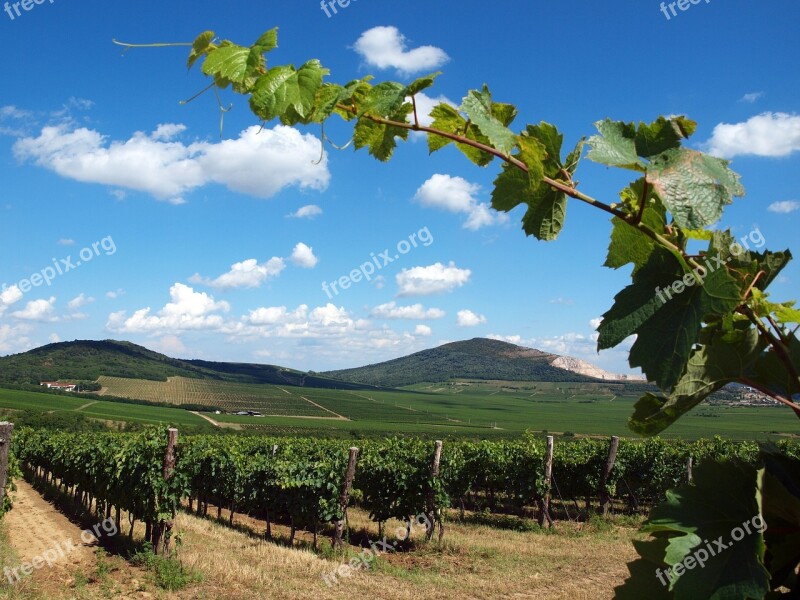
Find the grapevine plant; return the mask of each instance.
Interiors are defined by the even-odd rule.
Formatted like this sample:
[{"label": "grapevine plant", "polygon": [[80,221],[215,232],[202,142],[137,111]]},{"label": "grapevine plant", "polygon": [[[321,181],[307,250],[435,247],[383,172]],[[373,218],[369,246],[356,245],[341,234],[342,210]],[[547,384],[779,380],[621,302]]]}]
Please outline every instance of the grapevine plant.
[{"label": "grapevine plant", "polygon": [[[334,116],[354,124],[352,143],[381,161],[389,161],[399,140],[406,140],[410,132],[426,132],[430,153],[452,145],[476,165],[484,168],[497,159],[501,164],[492,193],[492,207],[506,212],[525,204],[522,226],[525,234],[546,241],[555,240],[564,226],[569,201],[585,203],[611,216],[611,237],[605,265],[616,270],[631,264],[631,284],[618,293],[599,326],[598,350],[611,348],[636,335],[628,360],[662,391],[646,394],[637,402],[628,426],[643,436],[656,435],[726,384],[737,382],[758,390],[800,415],[800,341],[796,333],[800,315],[793,302],[772,302],[766,290],[791,259],[789,250],[754,252],[739,245],[730,231],[711,230],[729,204],[745,193],[738,174],[731,170],[728,162],[685,146],[697,124],[683,116],[660,117],[651,123],[629,123],[607,119],[596,123],[597,134],[579,142],[564,156],[562,135],[554,125],[544,122],[511,129],[518,113],[514,105],[495,101],[488,87],[468,91],[458,108],[442,102],[431,110],[432,125],[422,125],[415,96],[434,85],[438,71],[407,84],[364,77],[342,85],[325,80],[329,73],[316,58],[301,65],[267,65],[266,54],[277,48],[277,29],[268,30],[250,47],[218,39],[212,31],[202,32],[190,46],[188,68],[199,62],[214,92],[225,89],[248,97],[251,110],[263,124],[276,120],[287,126],[322,126]],[[643,558],[631,565],[631,576],[622,592],[689,598],[697,589],[719,598],[759,598],[783,586],[798,590],[797,566],[800,561],[800,463],[765,450],[758,470],[708,466],[696,475],[706,483],[675,493],[646,526],[655,539],[638,547]],[[757,533],[726,554],[712,558],[702,569],[688,570],[662,587],[654,570],[679,564],[708,536],[760,513],[776,533]],[[633,172],[634,179],[613,202],[603,202],[578,189],[575,174],[583,158],[608,166]],[[730,491],[738,486],[739,493],[717,494],[713,511],[698,509],[708,490]]]}]

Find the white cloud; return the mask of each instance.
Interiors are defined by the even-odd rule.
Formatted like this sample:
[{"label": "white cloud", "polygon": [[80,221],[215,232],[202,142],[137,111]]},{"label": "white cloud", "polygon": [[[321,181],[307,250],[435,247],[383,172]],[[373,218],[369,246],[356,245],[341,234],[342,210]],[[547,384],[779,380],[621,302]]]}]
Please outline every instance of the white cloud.
[{"label": "white cloud", "polygon": [[420,324],[416,326],[415,331],[415,335],[422,336],[426,337],[432,335],[432,330],[430,326]]},{"label": "white cloud", "polygon": [[800,201],[790,200],[786,200],[784,201],[780,201],[774,202],[767,207],[769,211],[781,214],[787,214],[795,211],[800,210]]},{"label": "white cloud", "polygon": [[329,304],[310,309],[305,303],[290,311],[284,306],[258,308],[249,312],[230,332],[253,336],[288,338],[308,338],[349,336],[368,328],[369,322],[353,318],[345,308]]},{"label": "white cloud", "polygon": [[286,215],[287,218],[303,218],[312,219],[322,214],[323,212],[322,208],[317,205],[312,204],[301,207],[294,212]]},{"label": "white cloud", "polygon": [[118,298],[126,293],[124,289],[120,288],[119,289],[106,292],[106,297],[113,300]]},{"label": "white cloud", "polygon": [[61,341],[60,337],[59,335],[55,333],[51,333],[48,338],[49,343],[57,343]]},{"label": "white cloud", "polygon": [[67,306],[69,310],[74,311],[94,302],[95,298],[91,297],[87,297],[84,293],[79,294],[79,295],[68,302]]},{"label": "white cloud", "polygon": [[394,68],[405,74],[410,74],[427,70],[434,70],[447,62],[449,58],[445,52],[439,48],[432,46],[422,46],[411,50],[407,49],[407,40],[395,26],[378,26],[364,32],[356,42],[354,46],[355,51],[363,57],[367,63],[380,69]]},{"label": "white cloud", "polygon": [[464,309],[457,312],[457,323],[459,327],[473,327],[487,322],[485,316],[477,314],[470,310]]},{"label": "white cloud", "polygon": [[6,105],[4,106],[0,106],[0,120],[20,120],[29,118],[33,115],[29,111],[21,109],[13,105]]},{"label": "white cloud", "polygon": [[414,320],[437,319],[443,318],[446,314],[443,310],[436,308],[425,309],[423,305],[418,303],[413,305],[405,306],[398,306],[396,302],[392,301],[375,307],[371,312],[370,316],[375,318],[384,319],[405,319]]},{"label": "white cloud", "polygon": [[189,351],[179,336],[173,335],[165,335],[156,342],[149,345],[151,348],[156,351],[171,357],[185,356]]},{"label": "white cloud", "polygon": [[301,242],[295,246],[291,255],[290,260],[297,266],[308,269],[313,268],[317,265],[319,259],[313,254],[313,248]]},{"label": "white cloud", "polygon": [[471,270],[457,268],[453,261],[446,266],[440,262],[425,267],[419,266],[403,270],[395,276],[400,296],[429,295],[444,293],[467,284],[472,274]]},{"label": "white cloud", "polygon": [[125,311],[119,311],[111,314],[106,325],[110,331],[122,333],[162,333],[192,330],[219,330],[224,324],[224,318],[217,313],[230,311],[230,305],[224,301],[215,301],[213,297],[205,293],[195,292],[191,287],[176,282],[170,289],[171,301],[155,314],[151,314],[151,307],[138,310],[128,318]]},{"label": "white cloud", "polygon": [[599,318],[595,318],[591,319],[589,323],[591,328],[593,331],[598,329],[598,328],[602,322],[602,318],[597,317]]},{"label": "white cloud", "polygon": [[8,308],[12,305],[18,302],[23,298],[23,294],[19,289],[17,285],[13,285],[9,287],[4,287],[0,293],[0,317],[8,310]]},{"label": "white cloud", "polygon": [[495,334],[488,334],[486,337],[493,340],[502,341],[518,345],[522,343],[522,337],[519,335],[509,335],[507,336]]},{"label": "white cloud", "polygon": [[56,297],[51,297],[48,299],[40,299],[29,301],[26,305],[24,309],[17,311],[11,313],[11,316],[17,319],[30,321],[49,322],[58,320],[54,315]]},{"label": "white cloud", "polygon": [[733,124],[721,123],[714,128],[711,138],[706,144],[707,149],[711,154],[725,158],[731,158],[741,155],[752,155],[766,157],[780,157],[787,156],[800,149],[800,115],[792,115],[785,113],[773,113],[767,112],[750,118],[745,122]]},{"label": "white cloud", "polygon": [[760,92],[745,93],[739,102],[751,103],[755,102],[764,96],[764,92],[758,91]]},{"label": "white cloud", "polygon": [[32,348],[33,344],[28,336],[32,329],[31,324],[23,323],[13,325],[5,324],[0,324],[0,350],[3,354],[22,352]]},{"label": "white cloud", "polygon": [[314,164],[319,158],[320,141],[311,134],[302,134],[294,128],[279,125],[269,130],[254,125],[241,132],[238,138],[215,143],[197,142],[186,144],[174,138],[186,128],[178,124],[161,124],[152,134],[137,132],[127,141],[110,141],[99,132],[85,128],[72,129],[66,125],[47,126],[42,129],[38,137],[23,137],[14,144],[14,153],[20,160],[30,160],[67,178],[145,192],[158,199],[180,204],[185,202],[184,195],[200,187],[214,183],[224,185],[230,190],[264,198],[271,197],[287,186],[296,186],[304,189],[325,190],[330,180],[326,154],[320,164]]},{"label": "white cloud", "polygon": [[265,282],[278,276],[286,266],[283,258],[273,257],[260,265],[255,258],[245,260],[232,265],[230,271],[221,275],[214,279],[204,277],[197,273],[189,278],[190,283],[206,285],[210,287],[223,289],[242,288],[254,288],[259,287]]},{"label": "white cloud", "polygon": [[58,245],[65,246],[71,246],[75,244],[75,240],[70,238],[62,238],[57,241]]},{"label": "white cloud", "polygon": [[433,174],[417,191],[414,198],[424,206],[440,208],[453,213],[461,213],[468,216],[462,227],[473,231],[485,226],[507,221],[506,214],[492,212],[488,204],[479,202],[476,197],[481,188],[478,184],[471,183],[460,177],[455,177],[445,174]]}]

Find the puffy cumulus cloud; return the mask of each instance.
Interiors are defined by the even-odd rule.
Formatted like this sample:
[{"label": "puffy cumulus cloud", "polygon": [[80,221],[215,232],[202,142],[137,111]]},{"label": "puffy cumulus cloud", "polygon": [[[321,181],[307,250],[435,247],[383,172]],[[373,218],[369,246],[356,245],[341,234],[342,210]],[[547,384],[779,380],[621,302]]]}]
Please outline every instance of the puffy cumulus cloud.
[{"label": "puffy cumulus cloud", "polygon": [[800,210],[800,201],[790,200],[786,200],[784,201],[780,201],[774,202],[768,206],[768,210],[775,213],[782,214],[786,214]]},{"label": "puffy cumulus cloud", "polygon": [[421,303],[405,306],[398,306],[396,302],[392,301],[378,306],[371,311],[370,316],[374,318],[385,319],[402,319],[415,320],[438,319],[443,318],[446,314],[443,310],[436,308],[432,308],[426,309]]},{"label": "puffy cumulus cloud", "polygon": [[485,323],[486,319],[484,315],[477,314],[470,310],[464,309],[457,312],[457,323],[459,327],[473,327]]},{"label": "puffy cumulus cloud", "polygon": [[311,204],[300,207],[294,212],[286,215],[287,218],[312,219],[322,214],[323,212],[322,208],[317,205]]},{"label": "puffy cumulus cloud", "polygon": [[286,338],[323,338],[348,336],[369,329],[369,321],[357,319],[344,308],[329,304],[310,309],[308,305],[303,304],[291,311],[284,306],[272,307],[261,307],[251,311],[232,327],[227,332],[244,336],[256,336]]},{"label": "puffy cumulus cloud", "polygon": [[124,289],[120,288],[116,289],[118,290],[113,290],[106,292],[106,297],[113,300],[118,298],[126,293]]},{"label": "puffy cumulus cloud", "polygon": [[18,302],[23,298],[23,294],[16,284],[9,287],[4,286],[0,292],[0,316],[2,316],[10,306]]},{"label": "puffy cumulus cloud", "polygon": [[440,48],[432,46],[422,46],[409,50],[407,46],[407,40],[395,26],[377,26],[363,32],[354,45],[355,51],[362,56],[369,65],[382,69],[394,68],[402,73],[407,74],[433,70],[445,64],[449,59],[448,55]]},{"label": "puffy cumulus cloud", "polygon": [[250,288],[260,287],[265,282],[278,276],[285,268],[285,260],[279,257],[273,257],[267,261],[259,264],[256,258],[246,260],[233,264],[228,272],[213,279],[204,277],[197,273],[189,278],[189,283],[200,284],[219,289]]},{"label": "puffy cumulus cloud", "polygon": [[189,351],[179,336],[173,335],[164,335],[159,340],[154,343],[150,344],[151,348],[156,351],[172,357],[182,356],[186,356]]},{"label": "puffy cumulus cloud", "polygon": [[175,138],[186,129],[182,124],[162,124],[152,133],[137,132],[127,141],[110,141],[98,131],[61,124],[43,127],[37,137],[21,137],[14,143],[14,154],[21,160],[29,160],[66,178],[144,192],[160,200],[181,204],[186,194],[203,186],[214,183],[226,186],[230,190],[267,199],[289,185],[303,189],[325,190],[330,180],[326,154],[320,164],[314,164],[319,157],[319,140],[310,134],[302,134],[294,128],[279,125],[269,130],[254,125],[242,131],[237,139],[225,140],[216,143],[198,142],[186,144]]},{"label": "puffy cumulus cloud", "polygon": [[471,183],[460,177],[456,177],[445,174],[434,174],[417,190],[414,199],[424,206],[439,208],[454,213],[459,213],[467,215],[463,227],[473,231],[480,228],[509,220],[506,214],[493,212],[487,203],[479,202],[476,196],[481,189],[479,185]]},{"label": "puffy cumulus cloud", "polygon": [[489,339],[506,342],[519,345],[523,342],[522,336],[518,335],[508,335],[488,334],[486,337]]},{"label": "puffy cumulus cloud", "polygon": [[313,254],[313,249],[300,241],[294,248],[290,258],[293,264],[299,267],[308,269],[313,268],[317,265],[319,259]]},{"label": "puffy cumulus cloud", "polygon": [[470,269],[460,269],[452,261],[446,266],[440,262],[427,266],[420,266],[404,269],[396,275],[396,282],[398,286],[400,296],[421,296],[439,294],[449,292],[456,288],[461,287],[469,281],[472,273]]},{"label": "puffy cumulus cloud", "polygon": [[705,145],[708,152],[719,157],[730,158],[741,155],[752,155],[766,157],[780,157],[787,156],[800,149],[800,115],[767,112],[750,118],[748,121],[733,124],[721,123],[715,127],[709,140]]},{"label": "puffy cumulus cloud", "polygon": [[414,334],[418,336],[427,337],[432,335],[432,330],[430,326],[420,324],[416,326]]},{"label": "puffy cumulus cloud", "polygon": [[220,330],[224,324],[224,318],[217,313],[230,311],[230,305],[224,301],[215,301],[213,297],[205,293],[197,292],[192,288],[180,283],[175,283],[169,290],[171,301],[153,315],[150,307],[138,310],[128,318],[126,311],[113,312],[109,317],[106,327],[111,331],[119,333],[147,333],[162,334],[192,330]]},{"label": "puffy cumulus cloud", "polygon": [[10,313],[13,318],[21,320],[44,322],[52,322],[58,320],[55,314],[55,296],[48,299],[40,299],[29,301],[23,309]]},{"label": "puffy cumulus cloud", "polygon": [[74,311],[95,302],[95,297],[87,297],[84,293],[80,293],[79,295],[68,302],[67,306],[69,310]]},{"label": "puffy cumulus cloud", "polygon": [[592,330],[597,330],[602,322],[602,318],[598,317],[599,318],[595,318],[591,319],[589,323]]}]

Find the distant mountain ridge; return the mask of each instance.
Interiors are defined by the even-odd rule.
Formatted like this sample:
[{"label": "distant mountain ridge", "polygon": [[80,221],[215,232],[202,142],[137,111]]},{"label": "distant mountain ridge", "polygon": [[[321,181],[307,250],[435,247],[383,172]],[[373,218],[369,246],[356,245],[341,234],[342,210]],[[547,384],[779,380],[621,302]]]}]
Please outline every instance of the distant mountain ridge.
[{"label": "distant mountain ridge", "polygon": [[22,353],[0,358],[0,383],[19,385],[38,384],[43,381],[70,380],[94,381],[101,376],[163,381],[176,376],[243,383],[263,383],[324,388],[356,389],[373,388],[362,384],[352,384],[274,365],[239,363],[225,363],[196,360],[175,359],[130,342],[110,340],[78,340],[50,344]]},{"label": "distant mountain ridge", "polygon": [[0,358],[0,384],[24,385],[57,380],[94,381],[101,376],[163,381],[170,377],[183,377],[242,383],[256,383],[324,388],[355,389],[393,388],[427,382],[442,382],[454,379],[567,382],[623,381],[623,377],[609,373],[585,361],[491,339],[475,338],[471,340],[450,343],[392,360],[362,367],[318,373],[301,371],[274,365],[175,359],[130,342],[110,340],[80,340],[50,344],[22,353]]},{"label": "distant mountain ridge", "polygon": [[397,387],[426,382],[441,382],[453,379],[468,379],[561,382],[596,382],[600,380],[623,380],[623,376],[616,376],[587,362],[501,341],[484,338],[475,338],[470,340],[449,343],[393,360],[356,368],[324,372],[323,375],[359,383]]}]

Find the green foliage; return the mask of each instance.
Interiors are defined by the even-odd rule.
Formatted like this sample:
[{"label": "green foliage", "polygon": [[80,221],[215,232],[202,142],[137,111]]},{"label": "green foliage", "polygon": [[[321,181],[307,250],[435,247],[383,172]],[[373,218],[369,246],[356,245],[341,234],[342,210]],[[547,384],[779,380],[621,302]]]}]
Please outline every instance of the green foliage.
[{"label": "green foliage", "polygon": [[174,556],[165,557],[154,553],[150,543],[146,541],[143,548],[134,553],[131,559],[131,563],[149,571],[156,585],[164,590],[173,591],[182,589],[194,583],[199,582],[202,578],[200,574],[194,572],[187,568]]}]

